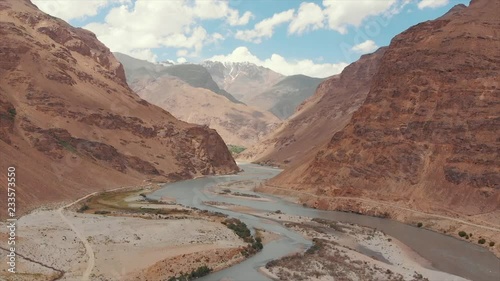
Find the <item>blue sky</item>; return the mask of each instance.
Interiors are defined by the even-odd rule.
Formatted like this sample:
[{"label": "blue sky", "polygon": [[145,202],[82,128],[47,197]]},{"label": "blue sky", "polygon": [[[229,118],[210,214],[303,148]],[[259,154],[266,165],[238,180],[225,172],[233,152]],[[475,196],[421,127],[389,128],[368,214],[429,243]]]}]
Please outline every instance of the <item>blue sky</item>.
[{"label": "blue sky", "polygon": [[38,7],[49,14],[62,18],[72,25],[89,29],[113,51],[119,51],[138,58],[152,61],[199,62],[208,59],[224,61],[247,61],[268,67],[276,71],[287,75],[301,73],[312,76],[324,77],[338,73],[348,64],[358,59],[360,55],[374,51],[378,47],[388,45],[394,36],[415,24],[441,16],[455,5],[461,3],[468,5],[468,1],[432,0],[335,0],[313,1],[279,0],[241,0],[229,1],[195,0],[32,0]]}]

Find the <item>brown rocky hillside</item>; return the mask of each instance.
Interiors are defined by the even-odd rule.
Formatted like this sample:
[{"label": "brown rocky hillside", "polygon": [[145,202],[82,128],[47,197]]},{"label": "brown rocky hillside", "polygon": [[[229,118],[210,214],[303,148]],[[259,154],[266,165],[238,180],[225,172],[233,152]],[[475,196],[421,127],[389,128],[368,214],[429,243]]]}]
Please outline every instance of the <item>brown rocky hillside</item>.
[{"label": "brown rocky hillside", "polygon": [[343,128],[348,122],[353,114],[363,103],[369,91],[372,78],[377,72],[380,60],[385,52],[385,48],[381,48],[372,54],[364,55],[357,61],[346,67],[340,75],[332,76],[320,84],[315,94],[299,106],[296,113],[281,125],[277,130],[262,141],[243,152],[239,157],[242,160],[269,164],[279,166],[289,166],[306,161],[312,157],[317,150],[327,144],[333,134]]},{"label": "brown rocky hillside", "polygon": [[[432,21],[424,22],[410,28],[394,38],[383,56],[378,72],[374,77],[368,97],[344,129],[334,134],[327,147],[318,152],[311,161],[286,170],[269,184],[310,191],[318,195],[354,197],[396,202],[417,209],[449,214],[465,214],[469,215],[499,211],[500,205],[500,89],[500,19],[498,15],[500,0],[473,0],[469,7],[459,5],[442,17]],[[325,203],[320,208],[334,208]]]},{"label": "brown rocky hillside", "polygon": [[167,112],[141,99],[129,89],[126,83],[123,68],[106,47],[89,31],[72,27],[63,21],[45,14],[28,1],[4,0],[0,3],[0,124],[1,182],[6,182],[6,171],[8,166],[16,166],[18,215],[42,204],[80,197],[93,191],[125,185],[139,184],[148,179],[166,181],[190,178],[201,175],[236,172],[238,168],[221,138],[215,131],[203,126],[194,125],[179,121]]}]

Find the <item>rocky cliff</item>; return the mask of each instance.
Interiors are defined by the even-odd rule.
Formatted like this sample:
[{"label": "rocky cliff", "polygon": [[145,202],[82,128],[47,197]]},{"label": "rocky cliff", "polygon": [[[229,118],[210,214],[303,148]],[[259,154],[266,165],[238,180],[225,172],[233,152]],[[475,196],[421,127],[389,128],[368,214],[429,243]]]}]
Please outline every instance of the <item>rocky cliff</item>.
[{"label": "rocky cliff", "polygon": [[[190,178],[201,175],[236,172],[238,168],[221,138],[215,131],[203,126],[194,125],[179,121],[167,112],[141,99],[127,87],[123,67],[103,44],[89,31],[72,27],[63,21],[40,12],[30,1],[0,1],[0,133],[1,170],[5,172],[8,166],[16,166],[17,172],[19,214],[42,204],[77,197],[98,190],[125,185],[134,185],[149,179],[164,181]],[[0,181],[6,182],[6,173],[1,172]]]},{"label": "rocky cliff", "polygon": [[[365,102],[354,114],[351,120],[344,129],[334,134],[327,147],[318,152],[311,161],[287,170],[270,183],[294,189],[307,190],[319,195],[353,197],[395,202],[417,209],[449,214],[477,214],[498,211],[500,204],[500,139],[498,133],[500,129],[500,20],[498,16],[500,0],[475,0],[467,7],[460,5],[436,20],[424,22],[410,28],[394,38],[384,55]],[[326,202],[321,208],[331,208]]]},{"label": "rocky cliff", "polygon": [[290,166],[297,163],[301,163],[314,156],[314,152],[327,144],[333,134],[344,128],[353,114],[363,103],[370,89],[372,78],[376,74],[381,59],[386,49],[381,47],[375,53],[363,56],[357,61],[346,67],[341,74],[329,78],[319,85],[314,95],[305,101],[297,108],[297,112],[286,121],[275,131],[266,138],[241,154],[240,159],[280,166]]}]

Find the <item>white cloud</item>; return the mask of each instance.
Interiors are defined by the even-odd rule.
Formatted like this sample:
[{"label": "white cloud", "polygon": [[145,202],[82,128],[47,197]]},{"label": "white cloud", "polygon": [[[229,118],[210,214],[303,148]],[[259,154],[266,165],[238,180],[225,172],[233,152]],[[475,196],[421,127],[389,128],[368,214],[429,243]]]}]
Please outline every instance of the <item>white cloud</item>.
[{"label": "white cloud", "polygon": [[325,7],[324,11],[326,15],[329,29],[338,31],[342,34],[347,34],[347,27],[351,25],[358,28],[366,17],[381,15],[392,10],[396,13],[398,9],[394,9],[393,4],[400,3],[395,0],[360,0],[356,1],[334,0],[324,0],[323,4]]},{"label": "white cloud", "polygon": [[369,53],[375,51],[378,47],[374,41],[372,40],[367,40],[363,42],[352,47],[352,51],[359,53]]},{"label": "white cloud", "polygon": [[423,0],[418,3],[418,7],[419,9],[430,8],[434,8],[441,7],[447,5],[449,1],[447,0]]},{"label": "white cloud", "polygon": [[[107,14],[103,23],[91,23],[83,27],[95,32],[97,37],[112,50],[131,55],[135,50],[150,49],[165,47],[180,48],[188,51],[182,51],[182,56],[197,57],[205,45],[212,44],[224,39],[220,33],[209,34],[201,24],[202,20],[212,20],[217,19],[226,21],[230,25],[238,25],[245,24],[253,15],[249,12],[245,12],[240,18],[239,11],[230,8],[227,1],[206,0],[186,1],[159,1],[137,0],[132,4],[111,8]],[[81,3],[77,1],[72,3]]]},{"label": "white cloud", "polygon": [[181,49],[177,51],[176,54],[178,57],[182,57],[188,55],[188,50],[184,49]]},{"label": "white cloud", "polygon": [[292,21],[294,13],[294,8],[289,10],[275,14],[270,18],[265,19],[256,24],[253,29],[249,30],[238,30],[235,36],[238,39],[250,42],[259,43],[262,41],[262,38],[271,38],[274,32],[274,27],[287,22]]},{"label": "white cloud", "polygon": [[254,17],[252,13],[248,11],[244,13],[240,18],[239,16],[239,12],[236,10],[232,10],[234,11],[230,11],[227,18],[227,22],[232,26],[243,25],[249,24],[247,23]]},{"label": "white cloud", "polygon": [[133,57],[138,59],[156,62],[157,60],[157,55],[153,53],[150,49],[136,49],[129,51],[128,54]]},{"label": "white cloud", "polygon": [[77,2],[73,1],[61,0],[53,0],[49,1],[45,0],[32,0],[33,4],[34,4],[41,10],[53,16],[58,17],[64,20],[68,21],[73,19],[77,19],[84,18],[90,16],[95,16],[102,9],[112,4],[119,3],[130,3],[130,0],[88,0],[81,4]]},{"label": "white cloud", "polygon": [[252,54],[247,47],[237,47],[232,53],[225,55],[218,55],[211,58],[208,60],[226,62],[249,62],[272,69],[272,70],[285,75],[303,74],[308,76],[324,78],[339,73],[349,64],[345,63],[329,64],[327,63],[317,64],[312,61],[307,59],[301,60],[288,60],[278,54],[272,54],[271,57],[263,60]]},{"label": "white cloud", "polygon": [[297,14],[291,22],[288,29],[289,33],[293,34],[295,33],[300,34],[306,31],[319,29],[324,27],[324,20],[325,16],[320,6],[314,3],[310,3],[302,2]]},{"label": "white cloud", "polygon": [[177,60],[177,63],[182,64],[182,63],[186,63],[187,61],[187,59],[183,57],[179,57]]}]

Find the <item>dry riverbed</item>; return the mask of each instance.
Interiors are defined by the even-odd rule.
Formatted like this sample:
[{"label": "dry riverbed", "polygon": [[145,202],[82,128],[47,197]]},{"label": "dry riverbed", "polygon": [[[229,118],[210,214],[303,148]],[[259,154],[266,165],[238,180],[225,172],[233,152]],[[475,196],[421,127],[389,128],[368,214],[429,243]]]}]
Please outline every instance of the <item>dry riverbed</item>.
[{"label": "dry riverbed", "polygon": [[467,280],[460,277],[432,269],[430,263],[399,241],[377,230],[357,225],[310,218],[302,216],[294,216],[278,212],[271,213],[249,212],[247,213],[274,220],[283,224],[287,227],[300,233],[305,237],[313,241],[314,245],[303,253],[298,253],[270,262],[259,270],[274,280],[320,281],[333,280],[409,280],[413,281],[422,280],[450,281]]},{"label": "dry riverbed", "polygon": [[[61,212],[73,224],[89,243],[95,257],[95,265],[92,269],[89,280],[165,280],[186,273],[206,274],[207,269],[220,270],[243,260],[249,245],[232,230],[222,223],[227,219],[223,215],[192,209],[177,205],[171,201],[160,202],[148,201],[140,194],[147,191],[130,190],[100,194]],[[57,210],[41,209],[20,218],[18,222],[18,253],[29,259],[18,258],[17,275],[8,275],[9,280],[54,280],[62,276],[61,280],[79,280],[89,263],[89,256],[83,244],[71,227],[62,220]],[[0,266],[0,280],[7,278],[5,263]],[[0,235],[5,235],[5,228],[2,224]]]}]

